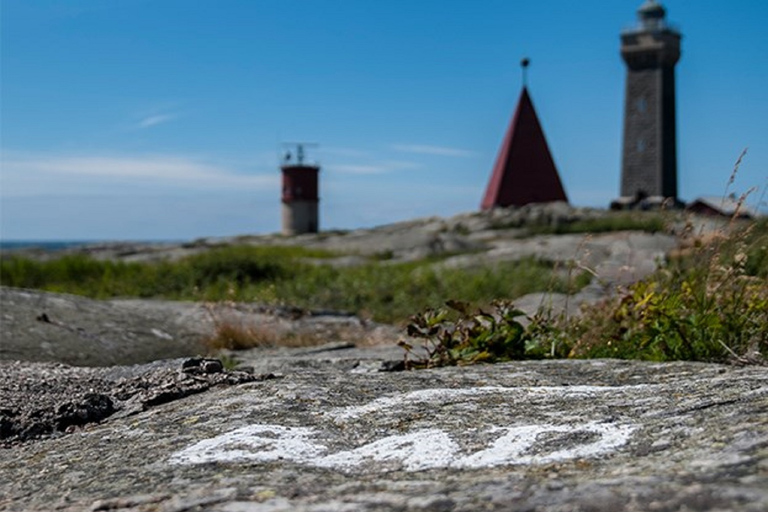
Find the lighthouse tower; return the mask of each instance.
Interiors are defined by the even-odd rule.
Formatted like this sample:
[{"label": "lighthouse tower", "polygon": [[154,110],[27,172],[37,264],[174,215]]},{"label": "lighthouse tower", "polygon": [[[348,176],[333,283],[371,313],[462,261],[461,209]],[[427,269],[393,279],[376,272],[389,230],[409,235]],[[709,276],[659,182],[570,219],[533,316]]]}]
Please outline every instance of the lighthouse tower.
[{"label": "lighthouse tower", "polygon": [[680,57],[680,33],[668,25],[665,20],[666,11],[662,5],[653,0],[646,0],[639,9],[637,26],[621,33],[621,55],[627,67],[624,118],[621,187],[621,202],[626,204],[647,198],[653,202],[668,200],[677,203],[676,110],[675,101],[675,66]]},{"label": "lighthouse tower", "polygon": [[317,233],[319,228],[319,221],[318,208],[319,202],[318,189],[319,165],[304,164],[304,147],[310,145],[305,143],[296,143],[295,148],[295,154],[289,151],[285,154],[281,168],[282,174],[282,234],[287,235],[294,235],[306,233]]}]

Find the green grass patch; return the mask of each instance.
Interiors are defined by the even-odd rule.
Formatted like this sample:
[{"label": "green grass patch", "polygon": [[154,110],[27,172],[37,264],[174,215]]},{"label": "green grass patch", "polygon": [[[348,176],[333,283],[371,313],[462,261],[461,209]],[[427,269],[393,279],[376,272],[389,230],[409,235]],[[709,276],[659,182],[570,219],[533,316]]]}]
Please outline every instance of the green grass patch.
[{"label": "green grass patch", "polygon": [[527,227],[527,235],[548,234],[600,233],[622,231],[642,231],[652,233],[664,231],[667,224],[664,217],[658,213],[634,212],[630,214],[607,214],[601,217],[560,223],[553,225],[534,225]]},{"label": "green grass patch", "polygon": [[381,322],[401,322],[417,311],[430,307],[437,307],[453,297],[475,304],[485,304],[499,298],[512,299],[531,292],[547,290],[565,290],[569,285],[561,278],[555,277],[552,264],[529,259],[523,261],[504,263],[496,266],[470,270],[438,268],[427,262],[418,262],[382,265],[373,263],[355,267],[335,268],[328,266],[319,266],[304,270],[292,279],[278,279],[273,282],[259,284],[244,292],[260,300],[269,299],[312,309],[325,308],[355,312]]},{"label": "green grass patch", "polygon": [[293,305],[310,309],[327,309],[349,311],[381,322],[401,322],[420,309],[439,306],[449,299],[460,299],[476,305],[486,304],[498,298],[512,299],[531,292],[548,290],[563,291],[575,285],[558,276],[550,263],[529,259],[470,270],[437,267],[435,259],[400,264],[371,262],[364,265],[338,268],[328,265],[307,263],[307,258],[328,258],[330,253],[294,247],[266,247],[234,246],[214,249],[173,262],[133,263],[95,260],[84,255],[70,255],[48,261],[39,261],[11,256],[0,259],[0,283],[4,285],[83,295],[95,298],[132,297],[214,301],[225,300]]},{"label": "green grass patch", "polygon": [[125,297],[158,297],[195,300],[218,300],[233,296],[233,291],[253,283],[270,282],[293,275],[295,266],[303,258],[323,258],[333,256],[329,252],[293,247],[268,247],[234,246],[213,249],[176,261],[167,261],[144,263],[97,260],[82,254],[67,255],[44,262],[12,255],[0,257],[0,284],[7,286],[42,289],[49,291],[78,294],[96,298]]}]

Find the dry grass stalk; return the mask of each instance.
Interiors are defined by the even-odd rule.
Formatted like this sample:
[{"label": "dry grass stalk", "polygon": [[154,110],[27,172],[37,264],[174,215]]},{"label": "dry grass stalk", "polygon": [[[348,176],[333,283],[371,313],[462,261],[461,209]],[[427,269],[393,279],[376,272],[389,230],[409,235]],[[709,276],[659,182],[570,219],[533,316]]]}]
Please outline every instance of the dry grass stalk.
[{"label": "dry grass stalk", "polygon": [[244,350],[254,348],[297,347],[315,346],[326,342],[327,338],[320,333],[291,330],[285,328],[276,323],[256,325],[249,323],[247,318],[239,315],[237,304],[233,301],[229,300],[216,303],[206,303],[204,306],[213,324],[213,332],[202,340],[203,345],[212,353],[222,350]]},{"label": "dry grass stalk", "polygon": [[212,352],[223,350],[245,350],[255,348],[298,347],[316,346],[324,343],[328,340],[317,332],[285,331],[276,326],[249,326],[241,322],[224,320],[218,322],[215,326],[214,332],[203,340],[203,344]]}]

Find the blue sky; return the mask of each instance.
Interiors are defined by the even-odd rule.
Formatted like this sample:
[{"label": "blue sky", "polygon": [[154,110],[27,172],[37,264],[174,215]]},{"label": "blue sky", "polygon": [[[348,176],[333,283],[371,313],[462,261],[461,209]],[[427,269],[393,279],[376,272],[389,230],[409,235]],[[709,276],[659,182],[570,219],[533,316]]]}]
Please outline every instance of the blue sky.
[{"label": "blue sky", "polygon": [[[4,239],[177,239],[279,231],[279,143],[297,140],[320,143],[309,155],[321,163],[321,227],[354,228],[431,215],[446,216],[477,209],[521,87],[520,58],[530,56],[529,89],[569,198],[575,205],[606,206],[619,190],[624,65],[619,56],[619,32],[634,23],[639,0],[442,1],[424,0],[0,0],[1,45],[0,105],[0,236]],[[753,186],[765,187],[768,175],[768,2],[760,1],[665,0],[669,20],[681,29],[683,56],[677,67],[679,190],[683,199],[722,193],[736,158],[745,147],[749,148],[733,188],[738,194]]]}]

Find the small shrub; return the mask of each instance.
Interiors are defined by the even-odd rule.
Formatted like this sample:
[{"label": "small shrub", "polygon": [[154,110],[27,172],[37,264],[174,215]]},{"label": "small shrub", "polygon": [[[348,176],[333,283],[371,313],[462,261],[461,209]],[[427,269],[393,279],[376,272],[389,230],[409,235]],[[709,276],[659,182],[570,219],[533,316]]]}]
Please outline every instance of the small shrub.
[{"label": "small shrub", "polygon": [[388,261],[394,259],[395,253],[390,249],[386,249],[388,250],[383,250],[376,253],[371,256],[372,259],[376,261]]},{"label": "small shrub", "polygon": [[768,356],[768,289],[765,280],[744,275],[734,275],[734,267],[721,269],[716,275],[710,275],[704,270],[666,270],[647,280],[635,284],[618,297],[593,308],[574,323],[573,334],[576,340],[570,353],[570,357],[610,357],[661,361],[678,360],[721,361],[747,358],[756,353]]},{"label": "small shrub", "polygon": [[466,236],[471,234],[471,230],[465,225],[462,223],[458,223],[453,226],[452,231],[457,234],[460,235]]},{"label": "small shrub", "polygon": [[527,330],[518,319],[526,315],[522,311],[515,309],[512,303],[504,301],[495,301],[489,311],[480,310],[472,311],[467,303],[456,301],[450,301],[446,303],[447,308],[429,309],[412,317],[407,327],[408,336],[426,341],[426,356],[414,358],[414,347],[403,340],[398,344],[406,350],[406,368],[410,369],[497,362],[524,358],[526,350]]}]

